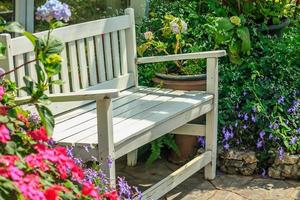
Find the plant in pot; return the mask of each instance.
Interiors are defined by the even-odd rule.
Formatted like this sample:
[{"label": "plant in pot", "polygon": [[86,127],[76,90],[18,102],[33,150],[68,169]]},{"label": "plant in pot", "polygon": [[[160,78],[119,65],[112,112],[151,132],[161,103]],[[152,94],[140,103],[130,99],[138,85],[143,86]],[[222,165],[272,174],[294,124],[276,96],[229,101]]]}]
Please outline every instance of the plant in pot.
[{"label": "plant in pot", "polygon": [[[193,39],[188,37],[187,30],[187,23],[183,20],[167,13],[164,18],[163,27],[154,33],[150,31],[144,33],[145,38],[145,42],[138,47],[138,54],[142,56],[147,53],[148,56],[159,55],[165,55],[185,53],[194,51],[192,47]],[[206,75],[204,74],[205,70],[205,60],[186,61],[181,60],[165,63],[159,67],[156,67],[157,71],[153,80],[155,84],[168,89],[185,90],[206,90]],[[179,152],[173,151],[169,158],[172,162],[180,164],[185,162],[191,158],[196,151],[197,143],[197,137],[191,136],[175,135],[175,139]]]}]

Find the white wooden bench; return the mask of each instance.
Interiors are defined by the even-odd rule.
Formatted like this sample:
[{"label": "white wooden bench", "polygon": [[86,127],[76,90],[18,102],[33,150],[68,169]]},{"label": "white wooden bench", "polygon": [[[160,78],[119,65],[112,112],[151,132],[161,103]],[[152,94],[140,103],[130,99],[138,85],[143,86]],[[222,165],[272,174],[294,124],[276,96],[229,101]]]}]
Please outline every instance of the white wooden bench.
[{"label": "white wooden bench", "polygon": [[[134,13],[133,9],[128,8],[123,16],[110,18],[59,28],[54,31],[53,35],[64,41],[66,47],[62,54],[64,59],[61,74],[54,79],[62,79],[66,83],[62,86],[55,86],[49,91],[51,100],[55,103],[51,107],[56,117],[56,125],[53,136],[54,140],[61,144],[74,145],[76,154],[85,160],[90,160],[92,155],[102,162],[102,168],[107,172],[113,185],[115,180],[115,160],[124,155],[128,154],[128,165],[135,166],[138,148],[168,133],[195,135],[206,135],[206,152],[191,161],[143,193],[145,199],[157,199],[199,170],[205,166],[205,178],[214,179],[216,170],[217,121],[218,111],[218,58],[226,55],[225,51],[216,51],[153,57],[137,58]],[[207,59],[207,91],[180,91],[165,89],[138,87],[137,70],[137,64],[160,62],[186,59]],[[0,65],[7,71],[34,58],[33,47],[25,37],[12,38],[7,34],[1,34],[0,41],[7,45],[7,60],[0,61]],[[7,77],[16,82],[19,87],[24,86],[23,75],[29,75],[36,79],[34,63],[30,63]],[[207,126],[186,123],[190,121],[206,113]],[[111,168],[106,161],[109,156],[113,161]],[[84,149],[87,145],[93,147],[88,154]],[[38,36],[45,35],[46,31],[35,34]],[[26,95],[20,92],[19,97]]]}]

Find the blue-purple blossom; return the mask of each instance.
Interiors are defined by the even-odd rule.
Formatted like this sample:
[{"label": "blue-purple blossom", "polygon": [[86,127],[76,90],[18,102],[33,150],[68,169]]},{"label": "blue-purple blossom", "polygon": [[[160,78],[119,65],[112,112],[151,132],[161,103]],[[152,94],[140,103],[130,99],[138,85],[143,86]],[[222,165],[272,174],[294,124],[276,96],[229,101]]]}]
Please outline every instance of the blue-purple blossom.
[{"label": "blue-purple blossom", "polygon": [[87,153],[89,153],[90,147],[91,146],[86,145],[85,144],[84,149]]},{"label": "blue-purple blossom", "polygon": [[247,96],[248,94],[245,90],[243,93],[243,96]]},{"label": "blue-purple blossom", "polygon": [[261,176],[266,177],[266,170],[264,169],[262,169]]},{"label": "blue-purple blossom", "polygon": [[300,133],[300,127],[296,130],[299,135]]},{"label": "blue-purple blossom", "polygon": [[272,122],[269,126],[269,128],[274,129],[272,130],[279,128],[279,126],[277,122],[273,123]]},{"label": "blue-purple blossom", "polygon": [[75,163],[76,164],[80,166],[84,165],[83,164],[83,160],[80,158],[73,157],[73,159]]},{"label": "blue-purple blossom", "polygon": [[246,122],[249,118],[247,113],[245,113],[244,118],[244,119]]},{"label": "blue-purple blossom", "polygon": [[284,149],[281,147],[278,149],[278,156],[280,160],[283,160],[285,155]]},{"label": "blue-purple blossom", "polygon": [[247,124],[243,125],[243,129],[247,129],[249,127],[246,125]]},{"label": "blue-purple blossom", "polygon": [[49,22],[54,19],[59,21],[61,20],[65,22],[68,22],[71,16],[71,12],[68,5],[64,3],[62,3],[58,0],[48,0],[45,4],[37,8],[36,15],[36,19]]},{"label": "blue-purple blossom", "polygon": [[257,149],[259,149],[263,147],[264,145],[264,141],[260,139],[258,139],[256,145]]},{"label": "blue-purple blossom", "polygon": [[272,132],[271,134],[270,132],[269,139],[270,140],[274,139],[273,138]]},{"label": "blue-purple blossom", "polygon": [[293,103],[292,108],[291,106],[288,110],[288,112],[292,114],[296,114],[296,113],[300,106],[300,100],[294,100]]},{"label": "blue-purple blossom", "polygon": [[203,136],[199,136],[198,139],[198,143],[200,148],[204,148],[205,146],[205,137]]},{"label": "blue-purple blossom", "polygon": [[127,199],[131,197],[131,188],[125,180],[125,178],[118,177],[118,179],[117,183],[119,191],[119,196],[121,197],[125,197],[123,198]]},{"label": "blue-purple blossom", "polygon": [[174,34],[177,34],[182,33],[187,31],[187,23],[184,21],[180,19],[176,18],[174,20],[170,22],[170,26],[171,30]]},{"label": "blue-purple blossom", "polygon": [[260,138],[263,139],[266,133],[264,132],[266,131],[261,131],[259,134]]},{"label": "blue-purple blossom", "polygon": [[41,124],[40,123],[40,116],[39,115],[35,113],[31,113],[29,116],[28,120],[35,125]]},{"label": "blue-purple blossom", "polygon": [[70,146],[67,146],[66,151],[67,151],[67,155],[72,158],[74,157],[73,153],[74,147]]},{"label": "blue-purple blossom", "polygon": [[285,100],[285,97],[284,96],[280,96],[279,100],[278,98],[278,103],[281,104],[283,104]]},{"label": "blue-purple blossom", "polygon": [[256,116],[252,114],[251,113],[251,118],[252,122],[254,122],[255,124],[256,120]]},{"label": "blue-purple blossom", "polygon": [[133,187],[137,195],[137,199],[140,200],[142,200],[142,193],[137,187]]},{"label": "blue-purple blossom", "polygon": [[230,146],[228,143],[225,143],[223,146],[225,150],[229,150]]},{"label": "blue-purple blossom", "polygon": [[255,107],[253,107],[252,110],[252,112],[256,113],[257,112],[257,108]]},{"label": "blue-purple blossom", "polygon": [[298,139],[296,136],[293,136],[290,140],[290,144],[293,145],[297,143]]},{"label": "blue-purple blossom", "polygon": [[50,138],[47,143],[49,144],[47,145],[53,146],[57,143],[52,139],[54,138]]},{"label": "blue-purple blossom", "polygon": [[93,182],[95,178],[96,179],[98,176],[98,172],[91,168],[88,168],[84,170],[85,180],[89,182]]},{"label": "blue-purple blossom", "polygon": [[109,183],[107,176],[101,169],[98,171],[98,176],[103,184],[106,185]]},{"label": "blue-purple blossom", "polygon": [[113,163],[113,158],[110,156],[108,156],[107,159],[107,163],[110,169],[112,167]]}]

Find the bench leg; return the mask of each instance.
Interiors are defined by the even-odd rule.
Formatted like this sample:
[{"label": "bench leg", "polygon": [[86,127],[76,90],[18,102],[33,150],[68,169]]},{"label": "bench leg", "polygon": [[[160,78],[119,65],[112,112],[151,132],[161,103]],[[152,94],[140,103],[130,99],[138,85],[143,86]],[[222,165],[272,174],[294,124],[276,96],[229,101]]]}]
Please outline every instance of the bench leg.
[{"label": "bench leg", "polygon": [[96,101],[97,107],[97,115],[98,137],[98,141],[99,161],[101,164],[101,168],[106,174],[110,181],[110,186],[115,187],[115,183],[116,179],[115,174],[115,165],[114,152],[113,133],[112,112],[112,103],[111,99],[105,99],[103,100],[98,100]]},{"label": "bench leg", "polygon": [[205,178],[210,180],[215,178],[216,174],[216,168],[217,146],[217,137],[218,115],[218,59],[216,58],[208,58],[207,61],[207,92],[214,94],[213,106],[213,110],[206,114],[206,151],[211,151],[211,161],[205,168]]},{"label": "bench leg", "polygon": [[138,154],[138,150],[137,149],[133,151],[128,153],[127,156],[127,166],[133,167],[137,165]]}]

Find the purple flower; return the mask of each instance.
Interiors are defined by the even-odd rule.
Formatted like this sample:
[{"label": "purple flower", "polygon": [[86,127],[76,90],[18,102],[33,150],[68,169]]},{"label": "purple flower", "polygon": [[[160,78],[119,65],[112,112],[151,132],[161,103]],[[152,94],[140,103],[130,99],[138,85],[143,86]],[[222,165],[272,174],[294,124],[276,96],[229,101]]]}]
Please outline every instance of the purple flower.
[{"label": "purple flower", "polygon": [[269,140],[272,140],[273,138],[272,132],[269,136]]},{"label": "purple flower", "polygon": [[264,141],[260,139],[258,139],[256,145],[257,149],[259,149],[263,147],[264,145]]},{"label": "purple flower", "polygon": [[300,133],[300,127],[296,130],[299,135]]},{"label": "purple flower", "polygon": [[229,150],[230,146],[228,143],[224,144],[223,146],[225,150]]},{"label": "purple flower", "polygon": [[278,156],[280,160],[283,160],[285,155],[284,149],[281,147],[278,149]]},{"label": "purple flower", "polygon": [[31,113],[28,119],[29,121],[35,125],[41,124],[40,123],[40,116],[39,115],[35,113]]},{"label": "purple flower", "polygon": [[68,156],[73,158],[74,157],[73,153],[74,147],[70,146],[67,146],[66,151],[67,149],[67,154]]},{"label": "purple flower", "polygon": [[103,184],[106,185],[108,184],[108,179],[105,173],[100,169],[98,172],[98,176]]},{"label": "purple flower", "polygon": [[247,96],[248,94],[245,90],[243,93],[243,96]]},{"label": "purple flower", "polygon": [[247,113],[245,113],[244,118],[244,119],[246,122],[249,118]]},{"label": "purple flower", "polygon": [[57,143],[52,139],[54,138],[50,138],[47,143],[51,146],[53,146]]},{"label": "purple flower", "polygon": [[142,193],[137,187],[133,187],[137,195],[138,200],[142,200]]},{"label": "purple flower", "polygon": [[59,21],[62,20],[65,22],[68,22],[70,17],[71,17],[71,12],[68,5],[64,3],[62,3],[58,0],[48,0],[45,4],[37,8],[36,15],[36,19],[49,22],[54,19]]},{"label": "purple flower", "polygon": [[254,122],[255,124],[256,120],[256,116],[252,114],[251,113],[251,118],[252,122]]},{"label": "purple flower", "polygon": [[125,180],[125,178],[118,177],[117,186],[118,184],[119,192],[119,196],[121,197],[125,197],[126,199],[131,197],[131,188]]},{"label": "purple flower", "polygon": [[298,139],[296,136],[293,136],[290,141],[290,144],[293,145],[297,143]]},{"label": "purple flower", "polygon": [[252,110],[255,114],[257,112],[257,108],[255,107],[253,107]]},{"label": "purple flower", "polygon": [[111,168],[113,164],[113,160],[111,156],[108,156],[107,159],[107,163],[109,167],[110,168]]},{"label": "purple flower", "polygon": [[274,129],[272,130],[279,128],[279,126],[277,122],[274,123],[269,125],[269,128]]},{"label": "purple flower", "polygon": [[278,103],[281,104],[283,104],[285,100],[285,97],[284,96],[280,96],[279,100],[278,98]]},{"label": "purple flower", "polygon": [[263,139],[265,135],[265,131],[261,131],[259,134],[260,138]]},{"label": "purple flower", "polygon": [[85,180],[91,182],[93,182],[94,179],[98,177],[98,172],[91,168],[86,169],[84,170]]},{"label": "purple flower", "polygon": [[200,147],[200,148],[204,148],[205,146],[205,137],[203,136],[199,136],[198,139],[198,143]]},{"label": "purple flower", "polygon": [[243,125],[243,129],[247,129],[249,127],[247,125]]},{"label": "purple flower", "polygon": [[78,158],[74,157],[73,159],[76,164],[80,166],[84,165],[83,164],[83,160],[80,158]]},{"label": "purple flower", "polygon": [[262,177],[266,177],[266,170],[264,169],[262,169],[261,175]]}]

